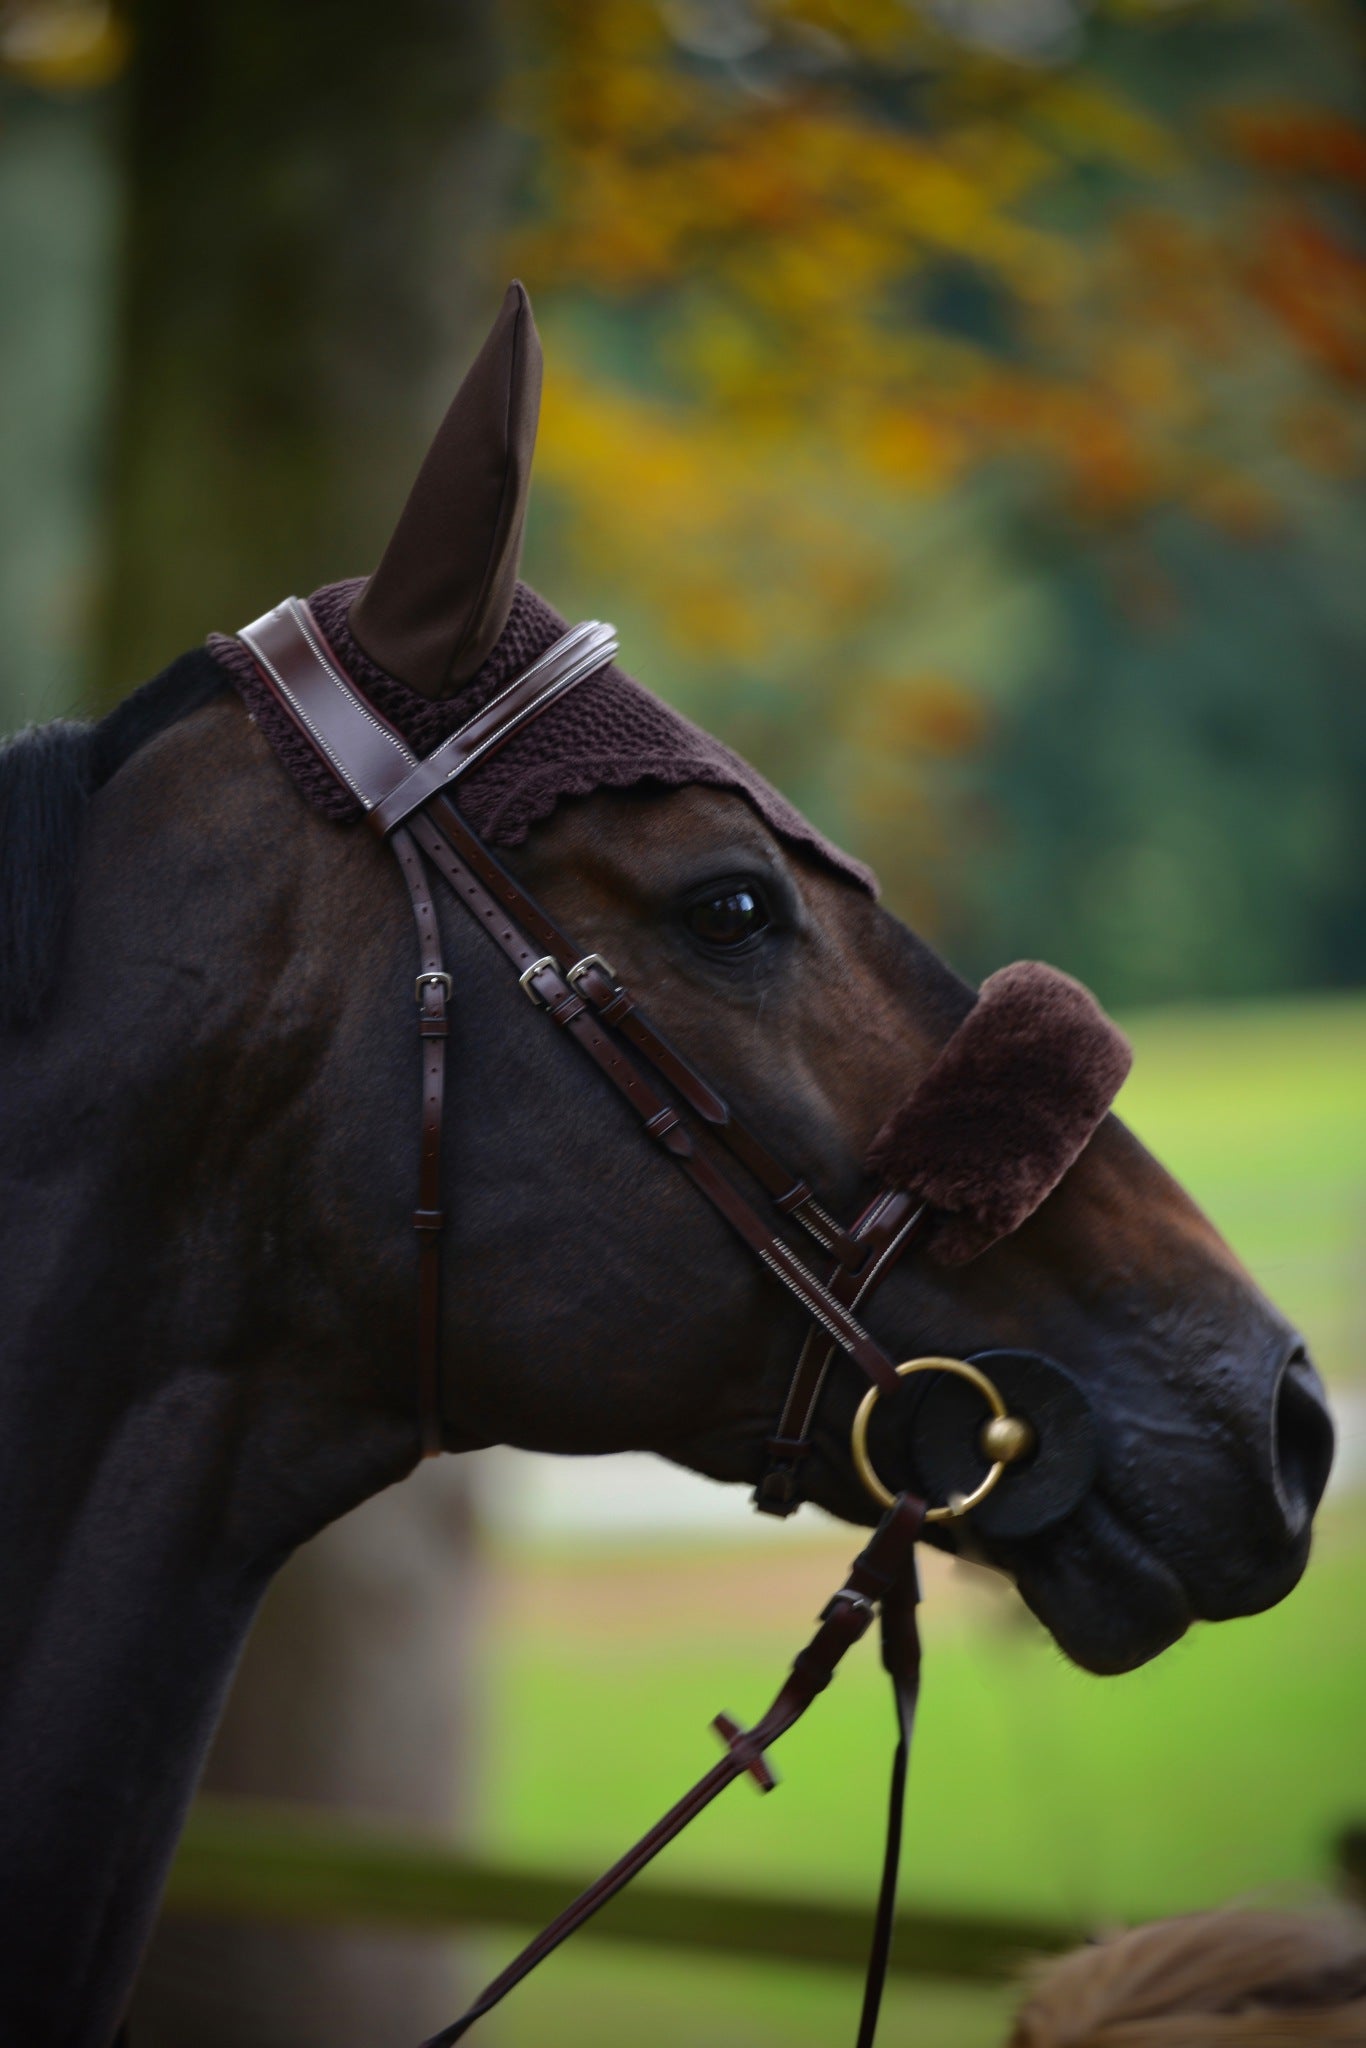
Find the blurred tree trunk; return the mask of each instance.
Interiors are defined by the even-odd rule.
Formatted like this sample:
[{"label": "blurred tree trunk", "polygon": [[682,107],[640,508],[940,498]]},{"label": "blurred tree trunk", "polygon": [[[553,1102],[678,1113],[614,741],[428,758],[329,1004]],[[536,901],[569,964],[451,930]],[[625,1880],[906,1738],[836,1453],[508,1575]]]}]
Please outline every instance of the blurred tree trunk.
[{"label": "blurred tree trunk", "polygon": [[215,627],[230,631],[286,594],[372,568],[428,440],[507,280],[489,273],[490,244],[501,223],[512,148],[496,117],[497,57],[491,0],[196,0],[139,0],[127,107],[125,248],[110,486],[110,535],[102,653],[103,694],[111,700]]},{"label": "blurred tree trunk", "polygon": [[[216,1792],[312,1801],[403,1819],[429,1830],[458,1822],[471,1740],[469,1681],[478,1592],[467,1484],[454,1461],[427,1465],[402,1485],[374,1498],[300,1551],[275,1582],[248,1645],[203,1781]],[[447,2022],[462,2003],[449,1949],[429,1938],[209,1922],[167,1917],[155,1932],[130,2012],[130,2048],[405,2048]]]},{"label": "blurred tree trunk", "polygon": [[97,559],[96,482],[105,415],[107,331],[113,213],[108,161],[108,109],[102,102],[41,94],[0,78],[0,503],[0,731],[82,709],[89,681],[91,573]]},{"label": "blurred tree trunk", "polygon": [[[486,253],[500,224],[509,153],[492,111],[497,69],[491,0],[328,0],[141,0],[125,113],[125,238],[109,484],[109,552],[97,671],[107,702],[218,627],[231,630],[285,594],[372,567],[432,430],[502,291]],[[463,1477],[456,1468],[426,1471],[325,1533],[282,1573],[251,1643],[205,1778],[215,1789],[347,1804],[432,1825],[459,1821],[471,1620],[472,1534]],[[448,1962],[436,1944],[356,1935],[165,1922],[153,1940],[130,2021],[140,2048],[369,2048],[423,2037],[454,2009]]]}]

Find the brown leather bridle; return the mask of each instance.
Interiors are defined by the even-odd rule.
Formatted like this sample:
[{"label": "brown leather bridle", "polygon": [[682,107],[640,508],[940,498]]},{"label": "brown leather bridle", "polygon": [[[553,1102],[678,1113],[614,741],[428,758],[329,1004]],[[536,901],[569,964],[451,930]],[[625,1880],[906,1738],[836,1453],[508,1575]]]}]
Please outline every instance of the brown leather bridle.
[{"label": "brown leather bridle", "polygon": [[[417,1384],[420,1439],[424,1456],[442,1449],[440,1245],[444,1220],[441,1166],[448,1012],[452,992],[426,863],[443,876],[458,901],[510,961],[531,1004],[569,1035],[631,1107],[640,1123],[803,1310],[810,1323],[754,1498],[762,1511],[786,1516],[800,1504],[802,1467],[824,1384],[837,1350],[848,1354],[878,1392],[894,1392],[902,1371],[855,1315],[920,1234],[929,1215],[925,1202],[895,1186],[882,1190],[847,1229],[826,1213],[806,1181],[786,1168],[652,1024],[604,958],[573,943],[473,832],[448,795],[461,776],[568,691],[605,668],[617,649],[612,628],[595,623],[574,627],[467,723],[420,761],[349,676],[307,605],[292,597],[241,632],[264,681],[297,729],[394,849],[415,915],[420,963],[414,987],[422,1061],[418,1202],[412,1217],[418,1240]],[[892,1928],[905,1778],[919,1675],[914,1547],[929,1510],[922,1499],[906,1492],[895,1497],[765,1716],[749,1731],[719,1715],[726,1754],[638,1844],[519,1955],[461,2018],[424,2046],[451,2044],[638,1871],[730,1782],[747,1771],[765,1791],[775,1783],[765,1753],[828,1683],[840,1659],[880,1612],[884,1663],[892,1679],[898,1723],[886,1849],[857,2048],[871,2048],[876,2026]],[[829,1264],[822,1278],[716,1161],[719,1144],[757,1185],[779,1220],[804,1230]],[[984,1455],[986,1490],[1029,1439],[1017,1434],[1015,1451],[1001,1438]],[[991,1383],[956,1360],[908,1361],[962,1371],[980,1387]]]},{"label": "brown leather bridle", "polygon": [[[240,632],[266,682],[303,735],[362,804],[370,825],[394,847],[415,913],[420,964],[415,986],[424,1070],[418,1206],[413,1220],[420,1237],[419,1389],[423,1451],[440,1451],[439,1235],[444,1223],[439,1181],[447,1012],[452,990],[423,856],[445,877],[457,899],[511,962],[530,1001],[572,1037],[631,1106],[647,1135],[662,1147],[813,1321],[769,1451],[792,1467],[802,1455],[833,1350],[843,1349],[884,1393],[896,1390],[895,1364],[853,1315],[913,1240],[925,1218],[925,1205],[899,1189],[884,1189],[847,1231],[820,1206],[809,1184],[779,1161],[652,1024],[600,954],[580,951],[478,838],[445,794],[462,775],[570,689],[607,665],[617,649],[612,629],[592,623],[573,628],[469,722],[418,763],[399,734],[354,685],[305,604],[291,598]],[[825,1279],[811,1270],[697,1141],[704,1131],[713,1135],[754,1178],[779,1214],[805,1231],[832,1263]],[[775,1512],[790,1513],[798,1498],[791,1487]]]}]

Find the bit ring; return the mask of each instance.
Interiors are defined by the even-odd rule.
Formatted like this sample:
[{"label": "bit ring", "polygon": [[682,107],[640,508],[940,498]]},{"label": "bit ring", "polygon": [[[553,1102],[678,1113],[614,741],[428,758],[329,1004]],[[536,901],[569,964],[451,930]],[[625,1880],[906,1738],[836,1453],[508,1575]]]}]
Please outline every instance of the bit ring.
[{"label": "bit ring", "polygon": [[[942,1371],[958,1376],[977,1388],[989,1408],[992,1422],[1012,1421],[1002,1394],[991,1379],[975,1365],[963,1360],[938,1356],[925,1356],[903,1362],[895,1368],[899,1378],[923,1372]],[[867,1446],[868,1429],[881,1389],[875,1384],[867,1389],[855,1414],[851,1434],[851,1453],[856,1472],[867,1491],[884,1509],[892,1505],[895,1498],[874,1469]],[[966,1496],[953,1498],[949,1504],[926,1509],[925,1522],[941,1522],[957,1519],[984,1501],[997,1485],[1010,1459],[1026,1447],[1033,1437],[1022,1438],[1010,1457],[995,1459],[978,1485]]]}]

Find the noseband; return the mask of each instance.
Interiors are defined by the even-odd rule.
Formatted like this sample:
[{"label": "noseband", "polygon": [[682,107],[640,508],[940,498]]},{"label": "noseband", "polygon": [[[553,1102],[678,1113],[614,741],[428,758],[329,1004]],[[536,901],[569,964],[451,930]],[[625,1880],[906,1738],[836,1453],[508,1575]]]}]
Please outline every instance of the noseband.
[{"label": "noseband", "polygon": [[[868,2048],[874,2036],[891,1932],[906,1766],[918,1684],[914,1545],[926,1521],[954,1520],[1002,1490],[1019,1534],[1062,1518],[1090,1485],[1092,1436],[1084,1398],[1060,1368],[1021,1352],[894,1362],[857,1316],[913,1243],[948,1261],[969,1257],[1020,1224],[1078,1156],[1128,1069],[1127,1049],[1086,992],[1049,968],[1015,967],[994,978],[908,1102],[877,1136],[870,1159],[888,1183],[845,1229],[652,1025],[604,957],[575,944],[504,868],[450,800],[458,780],[563,695],[603,670],[617,651],[614,629],[594,622],[571,629],[467,723],[421,760],[353,682],[305,604],[291,598],[240,632],[266,685],[300,734],[395,851],[416,919],[419,965],[414,987],[422,1065],[418,1192],[418,1413],[423,1454],[442,1449],[440,1331],[441,1155],[451,977],[446,968],[427,863],[510,962],[529,1001],[580,1046],[666,1154],[801,1307],[810,1324],[756,1487],[755,1506],[777,1516],[796,1510],[821,1394],[837,1351],[848,1355],[870,1383],[854,1423],[851,1461],[885,1515],[764,1718],[749,1730],[718,1716],[725,1756],[636,1847],[537,1938],[429,2048],[453,2042],[654,1856],[730,1781],[747,1771],[765,1791],[775,1783],[765,1752],[828,1684],[838,1662],[880,1611],[884,1662],[892,1678],[899,1728],[884,1866],[858,2042]],[[938,1399],[948,1419],[935,1435],[945,1496],[935,1507],[912,1492],[893,1494],[876,1472],[868,1438],[873,1405],[912,1375],[929,1375],[920,1413]],[[824,1264],[819,1272],[778,1233],[783,1223],[805,1232]],[[725,1151],[766,1199],[768,1214],[720,1167],[717,1151]]]}]

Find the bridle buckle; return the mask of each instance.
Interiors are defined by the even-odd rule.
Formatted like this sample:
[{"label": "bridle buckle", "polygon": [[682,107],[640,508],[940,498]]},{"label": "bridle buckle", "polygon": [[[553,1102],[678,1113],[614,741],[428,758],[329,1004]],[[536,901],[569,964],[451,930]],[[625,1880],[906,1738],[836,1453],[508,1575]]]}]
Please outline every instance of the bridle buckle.
[{"label": "bridle buckle", "polygon": [[443,971],[423,971],[416,976],[414,987],[414,998],[417,1003],[421,1004],[424,988],[429,985],[440,986],[447,1001],[451,1000],[453,992],[453,981],[451,975]]},{"label": "bridle buckle", "polygon": [[545,955],[534,961],[518,978],[519,985],[535,1007],[547,1007],[545,999],[537,994],[532,984],[535,977],[547,969],[559,970],[559,961],[553,955]]},{"label": "bridle buckle", "polygon": [[577,990],[577,985],[580,978],[596,966],[615,990],[620,986],[615,970],[603,956],[595,952],[590,952],[578,960],[568,969],[565,977],[569,985]]}]

